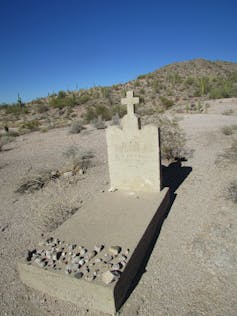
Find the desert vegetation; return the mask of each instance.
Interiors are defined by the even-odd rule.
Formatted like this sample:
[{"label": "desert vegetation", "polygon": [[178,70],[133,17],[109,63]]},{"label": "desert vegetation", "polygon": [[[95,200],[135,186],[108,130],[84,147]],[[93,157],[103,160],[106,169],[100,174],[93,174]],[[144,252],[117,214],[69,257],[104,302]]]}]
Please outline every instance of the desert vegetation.
[{"label": "desert vegetation", "polygon": [[[25,132],[33,131],[44,128],[55,128],[63,126],[70,126],[74,120],[82,120],[86,123],[90,123],[97,119],[100,115],[104,121],[111,120],[114,115],[118,114],[120,118],[126,113],[126,107],[122,106],[120,102],[121,97],[125,96],[126,90],[134,90],[135,94],[140,97],[140,104],[138,109],[139,115],[145,115],[149,112],[153,112],[162,113],[174,109],[178,112],[185,111],[189,113],[200,113],[206,110],[205,100],[213,99],[235,97],[237,96],[237,64],[235,63],[217,61],[217,63],[202,59],[196,59],[191,61],[175,63],[161,68],[151,73],[140,75],[135,79],[124,84],[119,84],[109,87],[97,86],[87,89],[83,89],[71,91],[62,90],[57,93],[54,92],[45,97],[36,98],[30,102],[24,104],[19,95],[15,104],[1,104],[0,109],[0,122],[3,127],[6,122],[12,128],[21,129],[21,133]],[[223,115],[232,115],[231,110],[224,110]]]},{"label": "desert vegetation", "polygon": [[0,151],[2,151],[4,146],[13,141],[14,139],[14,137],[6,135],[2,135],[1,137],[0,135]]}]

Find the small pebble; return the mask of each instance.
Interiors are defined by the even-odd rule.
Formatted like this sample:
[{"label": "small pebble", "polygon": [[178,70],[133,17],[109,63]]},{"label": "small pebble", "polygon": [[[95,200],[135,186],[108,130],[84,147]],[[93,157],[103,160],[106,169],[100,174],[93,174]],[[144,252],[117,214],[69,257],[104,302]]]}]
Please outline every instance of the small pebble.
[{"label": "small pebble", "polygon": [[80,254],[81,256],[85,254],[87,251],[87,249],[83,248],[82,248],[80,252]]},{"label": "small pebble", "polygon": [[85,277],[86,280],[90,282],[94,280],[96,277],[94,274],[90,275],[91,274],[87,274]]},{"label": "small pebble", "polygon": [[109,190],[108,188],[108,192],[113,192],[117,191],[117,189],[113,187],[112,186]]},{"label": "small pebble", "polygon": [[74,275],[77,279],[81,279],[83,277],[83,273],[81,272],[79,272]]}]

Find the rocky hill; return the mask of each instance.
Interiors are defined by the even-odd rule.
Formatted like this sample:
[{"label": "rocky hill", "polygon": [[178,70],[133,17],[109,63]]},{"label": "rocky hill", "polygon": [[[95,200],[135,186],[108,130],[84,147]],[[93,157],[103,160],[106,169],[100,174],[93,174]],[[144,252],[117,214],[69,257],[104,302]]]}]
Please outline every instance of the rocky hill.
[{"label": "rocky hill", "polygon": [[118,113],[120,117],[124,115],[125,111],[124,107],[120,105],[120,100],[125,94],[126,90],[134,90],[135,95],[140,96],[140,104],[136,111],[141,115],[164,112],[168,110],[192,112],[193,111],[205,111],[205,100],[232,97],[237,97],[237,63],[220,61],[214,62],[202,59],[196,59],[190,61],[174,63],[161,68],[153,72],[138,76],[136,79],[124,84],[119,84],[108,87],[102,87],[98,86],[85,90],[84,89],[73,91],[60,91],[56,94],[51,95],[33,100],[27,104],[23,104],[20,99],[15,105],[3,105],[0,109],[0,124],[5,127],[5,125],[23,130],[45,129],[69,125],[72,121],[80,119],[84,122],[89,122],[100,116],[105,120],[109,120],[114,115]]}]

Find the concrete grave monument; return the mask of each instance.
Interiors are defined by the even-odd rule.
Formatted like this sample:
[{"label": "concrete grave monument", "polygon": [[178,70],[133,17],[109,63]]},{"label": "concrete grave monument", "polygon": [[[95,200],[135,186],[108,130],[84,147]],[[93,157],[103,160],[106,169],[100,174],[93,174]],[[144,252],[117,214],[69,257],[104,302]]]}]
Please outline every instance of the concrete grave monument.
[{"label": "concrete grave monument", "polygon": [[[27,252],[26,261],[21,260],[18,264],[20,278],[26,285],[50,295],[73,303],[88,309],[98,310],[109,314],[113,314],[120,309],[131,291],[131,286],[145,259],[161,226],[169,205],[169,189],[165,188],[160,192],[160,167],[159,132],[157,128],[153,126],[140,127],[139,120],[134,112],[134,104],[140,102],[138,98],[133,97],[133,92],[129,91],[126,98],[122,99],[122,103],[127,105],[128,113],[122,120],[120,128],[113,126],[109,127],[106,132],[108,152],[109,169],[112,186],[118,190],[111,192],[100,192],[94,193],[94,198],[82,205],[79,211],[66,221],[52,233],[52,235]],[[134,194],[130,194],[132,190],[137,192]]]},{"label": "concrete grave monument", "polygon": [[134,106],[135,104],[139,103],[139,97],[133,97],[133,91],[127,91],[127,97],[122,99],[122,104],[127,105],[127,114],[121,121],[121,127],[111,126],[106,130],[108,157],[110,178],[112,187],[120,189],[135,191],[160,192],[161,184],[160,143],[159,130],[157,127],[150,125],[141,128],[140,123],[140,119],[136,116]]}]

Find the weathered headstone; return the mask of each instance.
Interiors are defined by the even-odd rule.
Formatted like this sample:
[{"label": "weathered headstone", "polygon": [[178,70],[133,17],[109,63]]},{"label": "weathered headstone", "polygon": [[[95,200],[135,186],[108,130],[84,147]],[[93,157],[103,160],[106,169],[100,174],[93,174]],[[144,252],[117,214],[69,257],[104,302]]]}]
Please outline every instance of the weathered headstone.
[{"label": "weathered headstone", "polygon": [[112,187],[125,190],[136,191],[158,192],[161,188],[160,145],[159,129],[151,124],[141,128],[140,124],[140,120],[136,115],[134,105],[140,102],[138,97],[133,97],[133,91],[128,91],[126,98],[122,98],[122,104],[127,105],[127,113],[121,121],[121,127],[115,126],[108,127],[106,132],[109,167],[111,186]]}]

